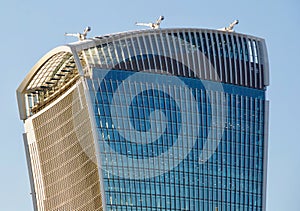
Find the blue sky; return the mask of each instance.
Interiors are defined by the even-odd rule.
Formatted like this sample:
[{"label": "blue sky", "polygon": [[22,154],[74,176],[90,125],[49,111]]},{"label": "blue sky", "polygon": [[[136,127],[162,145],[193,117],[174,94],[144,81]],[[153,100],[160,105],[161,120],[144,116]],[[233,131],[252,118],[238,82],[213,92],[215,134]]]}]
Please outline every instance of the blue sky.
[{"label": "blue sky", "polygon": [[149,1],[140,0],[124,1],[111,0],[107,1],[98,0],[82,1],[61,1],[11,0],[7,1],[1,0],[0,5],[0,47],[0,63],[2,78],[0,86],[1,98],[0,109],[1,113],[0,126],[1,133],[0,162],[0,210],[33,210],[30,193],[30,188],[22,138],[23,126],[19,118],[15,94],[15,90],[34,64],[46,53],[54,47],[75,41],[75,38],[64,37],[64,32],[79,32],[89,25],[92,29],[90,36],[100,35],[114,32],[141,29],[133,24],[137,21],[154,21],[160,14],[166,17],[161,27],[175,27],[220,28],[225,26],[235,19],[240,19],[240,24],[236,26],[236,31],[265,38],[268,46],[271,77],[271,84],[268,88],[268,98],[271,102],[270,113],[269,155],[268,174],[268,193],[267,197],[268,211],[286,211],[299,210],[300,168],[300,140],[299,136],[300,126],[300,113],[299,109],[300,101],[299,83],[300,73],[299,63],[300,59],[299,25],[300,21],[300,2],[296,0],[263,0],[241,1],[232,0],[226,1],[204,1],[200,0],[170,1],[155,0]]}]

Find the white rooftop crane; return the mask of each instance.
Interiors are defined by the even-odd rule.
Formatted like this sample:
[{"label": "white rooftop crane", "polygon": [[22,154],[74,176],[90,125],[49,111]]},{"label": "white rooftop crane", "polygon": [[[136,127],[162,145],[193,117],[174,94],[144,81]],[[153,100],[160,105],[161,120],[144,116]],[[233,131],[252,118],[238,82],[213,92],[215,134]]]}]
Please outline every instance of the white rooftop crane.
[{"label": "white rooftop crane", "polygon": [[91,31],[91,27],[88,26],[88,28],[87,26],[82,34],[80,33],[75,33],[77,34],[71,33],[65,33],[65,36],[70,36],[77,37],[79,41],[85,40],[88,32]]},{"label": "white rooftop crane", "polygon": [[164,20],[164,16],[160,16],[155,23],[140,23],[136,22],[135,24],[139,26],[147,26],[153,29],[159,29],[160,27],[161,22]]},{"label": "white rooftop crane", "polygon": [[233,31],[234,26],[238,24],[240,22],[238,20],[234,20],[228,27],[225,27],[218,30],[220,30],[224,31],[233,32],[234,30]]}]

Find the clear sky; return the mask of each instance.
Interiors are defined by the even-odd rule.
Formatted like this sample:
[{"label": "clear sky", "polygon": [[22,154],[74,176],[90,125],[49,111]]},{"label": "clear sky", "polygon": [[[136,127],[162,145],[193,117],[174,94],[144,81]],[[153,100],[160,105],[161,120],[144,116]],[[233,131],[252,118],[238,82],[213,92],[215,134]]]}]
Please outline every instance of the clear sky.
[{"label": "clear sky", "polygon": [[33,210],[31,198],[29,181],[22,138],[23,126],[19,118],[15,94],[15,90],[34,64],[46,53],[53,48],[76,40],[69,37],[64,37],[64,32],[80,32],[87,26],[93,27],[90,36],[101,35],[114,32],[141,29],[133,24],[137,21],[154,21],[160,15],[164,15],[165,19],[162,24],[162,28],[175,27],[220,28],[225,26],[235,19],[239,19],[241,23],[235,27],[236,31],[265,38],[268,46],[271,77],[271,84],[268,88],[268,98],[271,102],[270,118],[267,211],[299,211],[300,189],[300,139],[299,135],[300,127],[300,91],[299,87],[300,71],[300,43],[299,39],[300,29],[300,0],[261,0],[241,1],[231,0],[226,1],[206,0],[187,0],[183,1],[175,0],[154,0],[150,1],[138,0],[106,0],[74,1],[62,0],[40,1],[34,0],[0,0],[0,66],[2,76],[0,86],[1,99],[0,108],[1,113],[0,126],[1,135],[0,160],[0,210],[7,211],[13,210],[20,211]]}]

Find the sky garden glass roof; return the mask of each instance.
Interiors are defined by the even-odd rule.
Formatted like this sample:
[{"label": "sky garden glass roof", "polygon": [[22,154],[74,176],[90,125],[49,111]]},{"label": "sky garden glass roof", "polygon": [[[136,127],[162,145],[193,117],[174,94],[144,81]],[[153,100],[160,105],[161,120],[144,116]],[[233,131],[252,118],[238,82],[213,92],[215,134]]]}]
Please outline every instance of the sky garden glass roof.
[{"label": "sky garden glass roof", "polygon": [[[66,79],[71,67],[74,68],[74,65],[66,67],[66,63],[70,62],[71,54],[66,52],[62,52],[57,54],[56,54],[47,61],[40,69],[28,85],[27,90],[35,91],[36,90],[40,90],[41,87],[44,87],[49,88]],[[63,79],[61,78],[66,77]],[[64,68],[61,67],[63,66]]]}]

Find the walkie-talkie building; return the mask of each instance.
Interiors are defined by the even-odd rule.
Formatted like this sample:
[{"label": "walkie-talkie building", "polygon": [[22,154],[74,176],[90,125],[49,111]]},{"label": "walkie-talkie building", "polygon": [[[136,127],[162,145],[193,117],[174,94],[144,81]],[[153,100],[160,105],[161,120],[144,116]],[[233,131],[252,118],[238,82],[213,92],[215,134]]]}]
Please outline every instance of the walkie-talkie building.
[{"label": "walkie-talkie building", "polygon": [[34,206],[35,210],[115,210],[230,211],[265,211],[266,192],[268,116],[268,102],[266,98],[266,88],[269,83],[269,73],[266,47],[264,39],[229,31],[187,28],[153,29],[118,33],[87,39],[56,48],[44,56],[31,70],[17,90],[20,118],[24,121],[25,131],[23,136],[25,145]]}]

